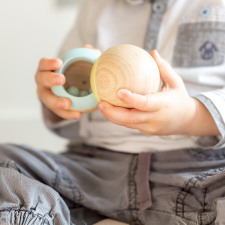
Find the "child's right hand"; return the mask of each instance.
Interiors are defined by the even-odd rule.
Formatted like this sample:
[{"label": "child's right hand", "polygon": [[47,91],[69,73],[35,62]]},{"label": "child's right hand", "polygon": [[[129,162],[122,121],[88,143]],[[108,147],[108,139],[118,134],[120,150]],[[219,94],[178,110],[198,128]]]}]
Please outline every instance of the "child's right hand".
[{"label": "child's right hand", "polygon": [[55,114],[64,119],[80,119],[81,117],[81,113],[73,110],[70,110],[71,105],[71,101],[69,99],[65,98],[57,97],[52,93],[51,88],[53,86],[60,85],[64,85],[65,81],[65,76],[62,74],[54,72],[54,71],[59,69],[62,67],[63,63],[61,59],[55,58],[42,58],[39,63],[39,65],[35,76],[35,80],[37,85],[37,93],[39,97],[45,106],[55,113]]}]

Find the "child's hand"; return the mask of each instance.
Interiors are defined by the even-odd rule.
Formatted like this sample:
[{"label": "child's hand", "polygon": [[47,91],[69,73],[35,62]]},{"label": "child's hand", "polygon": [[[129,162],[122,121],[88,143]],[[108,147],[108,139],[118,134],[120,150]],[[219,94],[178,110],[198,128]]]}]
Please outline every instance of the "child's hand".
[{"label": "child's hand", "polygon": [[218,130],[210,114],[203,104],[199,101],[189,96],[182,80],[171,67],[156,51],[152,51],[151,55],[157,63],[163,83],[161,92],[145,96],[136,94],[126,90],[120,90],[118,93],[118,97],[127,104],[132,107],[132,109],[128,109],[111,105],[106,102],[102,102],[99,104],[99,108],[105,117],[112,122],[129,128],[137,129],[144,133],[152,135],[188,134],[189,135],[212,135],[219,134]]},{"label": "child's hand", "polygon": [[78,119],[81,117],[81,113],[79,112],[74,111],[70,110],[71,105],[71,101],[69,99],[65,98],[61,98],[57,97],[52,93],[51,88],[53,86],[60,85],[64,85],[65,81],[65,78],[63,74],[52,72],[61,68],[63,64],[62,60],[61,60],[57,58],[42,58],[39,63],[39,64],[35,77],[36,82],[37,86],[37,91],[38,95],[41,100],[46,106],[48,108],[54,112],[55,114],[64,119]]}]

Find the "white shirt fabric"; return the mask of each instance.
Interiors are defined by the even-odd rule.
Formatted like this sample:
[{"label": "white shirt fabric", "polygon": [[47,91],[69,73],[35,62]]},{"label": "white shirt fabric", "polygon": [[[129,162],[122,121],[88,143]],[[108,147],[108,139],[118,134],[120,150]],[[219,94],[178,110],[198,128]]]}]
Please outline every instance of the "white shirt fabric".
[{"label": "white shirt fabric", "polygon": [[[89,145],[99,146],[107,149],[124,152],[137,153],[145,151],[164,151],[185,148],[209,147],[213,146],[215,148],[224,146],[225,140],[225,47],[225,38],[225,0],[202,0],[196,1],[184,0],[180,1],[176,0],[149,1],[145,0],[83,0],[81,6],[79,15],[73,28],[65,41],[60,54],[85,44],[90,44],[103,51],[115,45],[122,44],[132,44],[144,48],[146,35],[148,31],[149,21],[151,24],[151,15],[156,9],[154,4],[160,3],[163,7],[167,5],[159,29],[156,49],[173,67],[182,78],[190,95],[195,96],[206,106],[212,115],[221,133],[220,139],[219,143],[215,137],[197,137],[181,135],[161,136],[145,135],[136,130],[131,129],[116,125],[108,121],[97,111],[83,115],[81,121],[77,122],[71,121],[65,121],[55,122],[48,116],[46,116],[46,122],[50,129],[63,136],[68,138],[73,142],[81,141]],[[193,53],[190,49],[191,48],[198,53],[200,48],[195,41],[191,43],[185,42],[183,46],[180,41],[188,39],[189,34],[190,40],[195,40],[195,35],[201,42],[201,34],[203,39],[208,34],[206,41],[215,44],[215,52],[211,52],[216,60],[208,61]],[[196,26],[223,27],[215,30],[195,31]],[[189,33],[186,38],[184,31],[188,27]],[[202,57],[207,57],[206,50]],[[188,59],[195,57],[197,58],[191,61]],[[185,60],[180,62],[180,58]]]}]

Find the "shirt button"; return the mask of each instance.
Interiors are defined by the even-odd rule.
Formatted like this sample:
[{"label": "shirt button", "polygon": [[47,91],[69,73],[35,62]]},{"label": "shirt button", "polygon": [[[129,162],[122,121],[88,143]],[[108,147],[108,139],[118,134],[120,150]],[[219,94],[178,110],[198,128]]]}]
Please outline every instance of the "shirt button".
[{"label": "shirt button", "polygon": [[204,7],[200,9],[200,16],[204,18],[208,18],[211,13],[211,9],[208,7]]},{"label": "shirt button", "polygon": [[165,10],[165,4],[164,4],[161,2],[155,2],[152,7],[153,7],[153,11],[157,13],[163,13]]}]

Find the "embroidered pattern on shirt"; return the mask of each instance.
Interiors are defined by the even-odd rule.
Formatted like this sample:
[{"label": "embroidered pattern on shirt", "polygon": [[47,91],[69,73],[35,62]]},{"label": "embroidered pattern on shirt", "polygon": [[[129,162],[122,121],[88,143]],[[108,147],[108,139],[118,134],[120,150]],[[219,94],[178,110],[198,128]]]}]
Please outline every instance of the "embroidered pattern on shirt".
[{"label": "embroidered pattern on shirt", "polygon": [[200,47],[199,51],[201,52],[201,58],[204,60],[209,60],[213,58],[214,56],[214,52],[216,51],[217,53],[218,49],[217,46],[211,41],[207,41]]}]

